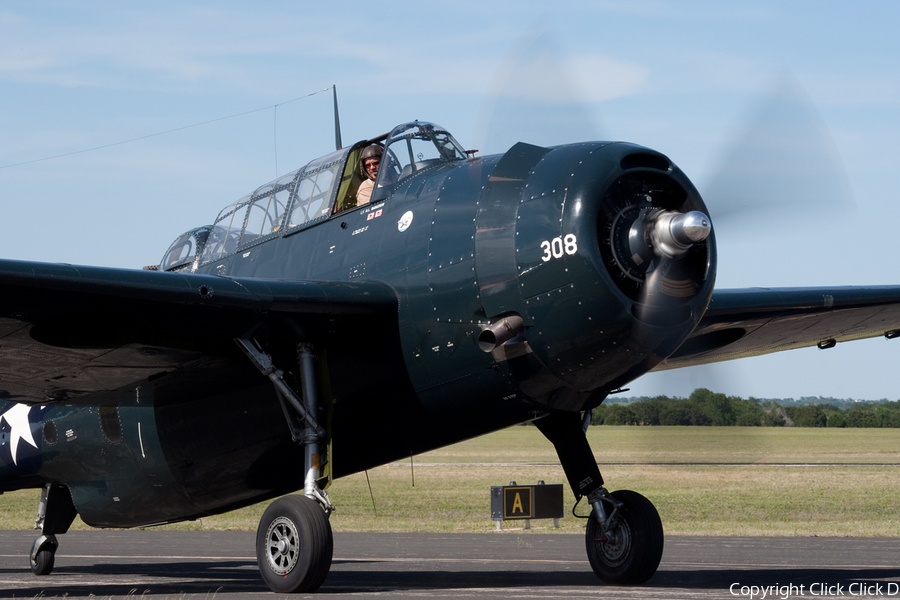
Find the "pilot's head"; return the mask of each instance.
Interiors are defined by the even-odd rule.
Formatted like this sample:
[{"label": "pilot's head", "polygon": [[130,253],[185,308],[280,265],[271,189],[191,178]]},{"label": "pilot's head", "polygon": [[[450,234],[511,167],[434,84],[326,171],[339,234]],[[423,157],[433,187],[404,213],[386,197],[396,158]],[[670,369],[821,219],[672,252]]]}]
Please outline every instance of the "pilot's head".
[{"label": "pilot's head", "polygon": [[369,179],[373,180],[376,178],[380,165],[384,150],[379,144],[372,144],[363,150],[360,160],[362,164],[364,173]]}]

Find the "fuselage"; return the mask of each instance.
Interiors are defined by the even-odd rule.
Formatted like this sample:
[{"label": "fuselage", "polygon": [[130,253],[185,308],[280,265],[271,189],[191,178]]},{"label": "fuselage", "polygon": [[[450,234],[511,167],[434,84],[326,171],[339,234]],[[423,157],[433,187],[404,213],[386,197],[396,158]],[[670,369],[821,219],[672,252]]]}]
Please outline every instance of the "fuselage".
[{"label": "fuselage", "polygon": [[[411,145],[406,173],[397,165],[393,180],[381,179],[369,205],[353,207],[352,194],[360,179],[355,162],[366,141],[318,160],[260,189],[223,211],[214,225],[185,238],[194,253],[170,250],[160,267],[230,278],[255,278],[304,281],[378,281],[397,292],[397,320],[361,320],[358,330],[332,335],[325,324],[314,336],[324,357],[331,418],[331,475],[338,477],[529,420],[553,410],[580,411],[596,406],[612,391],[649,370],[678,348],[702,316],[712,291],[716,260],[712,239],[696,246],[676,266],[664,265],[666,282],[651,289],[650,278],[621,248],[631,222],[652,211],[704,208],[690,181],[664,155],[630,144],[598,142],[547,148],[518,144],[505,154],[473,159],[454,154],[417,163]],[[121,527],[187,519],[229,510],[303,487],[302,447],[293,441],[274,387],[232,347],[187,369],[96,395],[90,403],[27,407],[6,402],[0,422],[0,491],[53,483],[67,484],[81,517],[91,525]],[[516,337],[487,351],[478,344],[481,331],[510,314],[522,318]]]}]

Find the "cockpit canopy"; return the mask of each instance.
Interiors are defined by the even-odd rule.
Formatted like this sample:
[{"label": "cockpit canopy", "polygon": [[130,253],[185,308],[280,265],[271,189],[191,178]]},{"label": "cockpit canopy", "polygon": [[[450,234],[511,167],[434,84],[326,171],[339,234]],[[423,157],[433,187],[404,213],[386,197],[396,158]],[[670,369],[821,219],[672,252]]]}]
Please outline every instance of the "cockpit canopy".
[{"label": "cockpit canopy", "polygon": [[159,266],[160,271],[192,270],[272,238],[288,235],[335,215],[356,208],[356,190],[365,178],[359,158],[364,148],[372,144],[383,144],[385,151],[371,202],[384,200],[404,181],[427,169],[466,159],[466,153],[449,132],[435,124],[418,121],[397,126],[387,134],[360,142],[320,158],[261,187],[220,211],[213,225],[193,229],[180,236],[170,247]]},{"label": "cockpit canopy", "polygon": [[452,136],[438,125],[422,122],[414,122],[397,126],[388,134],[385,143],[387,158],[382,159],[382,168],[379,172],[378,182],[387,185],[391,180],[398,182],[424,169],[437,164],[466,159],[465,152]]},{"label": "cockpit canopy", "polygon": [[172,271],[195,270],[197,261],[211,231],[212,226],[203,226],[191,230],[178,237],[170,246],[159,265],[158,270]]}]

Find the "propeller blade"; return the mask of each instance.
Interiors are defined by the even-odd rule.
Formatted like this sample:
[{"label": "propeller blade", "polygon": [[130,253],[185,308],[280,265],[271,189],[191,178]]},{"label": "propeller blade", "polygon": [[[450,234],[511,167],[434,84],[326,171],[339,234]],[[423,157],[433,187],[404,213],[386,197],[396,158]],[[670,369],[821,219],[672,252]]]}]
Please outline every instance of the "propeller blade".
[{"label": "propeller blade", "polygon": [[832,219],[852,215],[855,209],[846,176],[836,149],[821,118],[796,81],[784,75],[735,137],[732,145],[720,154],[724,158],[707,184],[698,187],[709,208],[720,238],[724,237],[723,232],[733,233],[746,228],[747,220],[765,220],[768,226],[782,222],[816,219]]},{"label": "propeller blade", "polygon": [[[476,145],[487,154],[504,151],[521,141],[537,145],[548,146],[571,142],[601,139],[599,128],[587,105],[591,97],[597,96],[597,90],[588,90],[577,82],[588,74],[598,87],[614,74],[610,68],[604,68],[600,60],[587,58],[588,64],[577,64],[577,77],[573,76],[571,61],[566,61],[547,33],[540,30],[529,31],[513,45],[495,72],[481,105],[476,132],[480,132]],[[610,90],[618,89],[619,83],[615,80],[607,82]],[[592,73],[584,73],[581,69],[590,69]]]}]

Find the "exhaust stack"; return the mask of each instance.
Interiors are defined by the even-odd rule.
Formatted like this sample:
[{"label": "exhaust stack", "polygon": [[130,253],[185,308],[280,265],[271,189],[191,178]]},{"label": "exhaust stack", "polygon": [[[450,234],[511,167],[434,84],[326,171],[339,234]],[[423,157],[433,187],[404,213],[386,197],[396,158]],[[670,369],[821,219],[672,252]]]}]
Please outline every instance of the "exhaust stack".
[{"label": "exhaust stack", "polygon": [[523,332],[524,328],[524,323],[522,317],[517,314],[512,314],[502,318],[498,321],[482,331],[479,335],[478,339],[479,347],[485,352],[491,352],[499,346],[505,343]]}]

